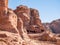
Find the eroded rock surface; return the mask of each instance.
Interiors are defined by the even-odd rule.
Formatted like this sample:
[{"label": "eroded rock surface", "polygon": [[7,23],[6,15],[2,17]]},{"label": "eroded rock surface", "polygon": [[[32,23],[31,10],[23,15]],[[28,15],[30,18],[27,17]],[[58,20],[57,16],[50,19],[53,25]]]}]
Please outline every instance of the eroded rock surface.
[{"label": "eroded rock surface", "polygon": [[28,30],[33,31],[38,33],[43,32],[44,32],[45,29],[44,28],[39,17],[39,13],[38,10],[30,8],[30,13],[31,11],[30,18],[30,24],[28,29],[26,30],[30,31]]},{"label": "eroded rock surface", "polygon": [[45,30],[42,24],[40,19],[39,18],[39,14],[38,10],[30,8],[26,7],[28,6],[21,6],[23,5],[19,6],[18,5],[17,9],[14,10],[14,11],[17,15],[17,16],[23,20],[23,22],[24,26],[29,33],[34,33],[32,32],[36,33],[39,33],[44,31]]},{"label": "eroded rock surface", "polygon": [[[30,18],[29,15],[25,13],[23,13],[24,12],[24,10],[20,10],[21,12],[20,12],[20,15],[15,14],[14,11],[12,9],[7,8],[8,9],[7,14],[3,16],[1,16],[1,18],[0,18],[0,31],[1,33],[0,33],[0,45],[37,45],[37,43],[30,39],[30,37],[28,36],[26,28],[27,29],[27,23],[29,23]],[[21,6],[20,8],[23,7],[23,9],[25,9],[24,6]],[[29,13],[28,10],[27,11]],[[20,16],[21,15],[21,17]],[[27,9],[27,8],[26,8]],[[23,11],[23,12],[22,11]],[[1,14],[2,15],[2,14]]]},{"label": "eroded rock surface", "polygon": [[[40,18],[39,18],[39,13],[38,10],[32,8],[29,8],[27,6],[24,6],[22,5],[17,7],[15,10],[13,10],[8,8],[8,0],[1,0],[0,3],[3,6],[0,6],[0,45],[41,45],[42,44],[41,41],[46,41],[46,45],[48,45],[47,41],[51,41],[49,44],[50,45],[50,43],[51,43],[51,45],[55,45],[55,43],[57,44],[60,44],[59,42],[60,41],[59,38],[60,36],[58,35],[53,34],[52,32],[49,31],[46,31],[46,29],[44,28],[44,26],[42,25]],[[40,43],[38,43],[35,40],[36,39],[40,41]],[[54,25],[51,23],[53,28],[54,27],[55,28],[56,25]],[[37,35],[33,35],[33,34],[37,34]],[[49,28],[47,30],[49,30]],[[54,44],[53,42],[55,42]],[[43,44],[45,44],[44,42]],[[56,24],[56,23],[53,23]],[[2,3],[1,2],[2,2]],[[52,43],[51,42],[52,42]]]},{"label": "eroded rock surface", "polygon": [[2,16],[0,19],[0,29],[3,31],[16,32],[18,32],[14,29],[17,27],[17,16],[16,15],[12,10],[8,9],[8,11],[7,15]]}]

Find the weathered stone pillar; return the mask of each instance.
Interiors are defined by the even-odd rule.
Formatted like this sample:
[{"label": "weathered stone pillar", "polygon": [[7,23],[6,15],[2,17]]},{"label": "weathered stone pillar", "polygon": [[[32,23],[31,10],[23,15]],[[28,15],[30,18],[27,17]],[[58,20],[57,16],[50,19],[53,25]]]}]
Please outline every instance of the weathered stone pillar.
[{"label": "weathered stone pillar", "polygon": [[8,0],[0,0],[0,15],[2,15],[7,14],[8,2]]}]

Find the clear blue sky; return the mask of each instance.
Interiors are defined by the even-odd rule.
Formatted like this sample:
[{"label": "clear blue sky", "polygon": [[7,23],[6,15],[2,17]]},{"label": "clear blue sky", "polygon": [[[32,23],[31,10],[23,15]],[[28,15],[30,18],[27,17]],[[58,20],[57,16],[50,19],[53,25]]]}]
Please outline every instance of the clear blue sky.
[{"label": "clear blue sky", "polygon": [[40,14],[40,18],[42,21],[43,22],[51,22],[51,21],[56,19],[60,19],[60,0],[9,0],[9,8],[15,9],[17,6],[21,5],[25,5],[32,8],[38,9]]}]

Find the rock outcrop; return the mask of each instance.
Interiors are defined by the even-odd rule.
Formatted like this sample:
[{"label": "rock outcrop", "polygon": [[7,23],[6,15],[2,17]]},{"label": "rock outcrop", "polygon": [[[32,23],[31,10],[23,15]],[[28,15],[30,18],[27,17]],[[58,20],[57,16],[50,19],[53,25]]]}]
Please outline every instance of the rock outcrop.
[{"label": "rock outcrop", "polygon": [[17,17],[22,19],[24,27],[28,26],[29,25],[30,17],[30,9],[26,6],[21,6],[23,5],[19,6],[18,5],[17,9],[14,10],[14,11],[17,15]]},{"label": "rock outcrop", "polygon": [[0,0],[0,17],[6,15],[7,13],[7,9],[8,11],[7,7],[8,9],[8,0]]},{"label": "rock outcrop", "polygon": [[[22,6],[22,5],[17,7],[17,9],[13,11],[13,10],[8,8],[8,0],[1,0],[0,2],[2,2],[1,5],[3,6],[0,6],[0,45],[37,45],[37,43],[35,41],[31,40],[27,33],[27,30],[30,25],[31,19],[31,17],[30,16],[32,15],[30,14],[31,12],[30,8],[26,7],[28,6]],[[41,21],[40,23],[42,24]],[[37,30],[38,31],[41,29]],[[37,23],[36,25],[38,25]],[[34,31],[36,31],[35,29]],[[5,6],[5,7],[4,8],[4,6]],[[35,19],[34,18],[34,20],[35,20]],[[34,24],[33,23],[33,25],[34,25]]]},{"label": "rock outcrop", "polygon": [[48,28],[51,32],[56,33],[60,33],[60,19],[58,19],[51,22],[52,23],[47,23],[43,24],[48,31]]},{"label": "rock outcrop", "polygon": [[0,30],[5,31],[14,32],[18,32],[14,29],[17,27],[17,16],[16,15],[12,10],[8,9],[7,15],[2,16],[0,19]]},{"label": "rock outcrop", "polygon": [[28,32],[30,28],[31,31],[34,31],[38,33],[39,32],[44,32],[45,29],[44,28],[39,17],[39,13],[38,10],[30,8],[31,15],[30,16],[30,27],[28,28]]},{"label": "rock outcrop", "polygon": [[51,23],[50,27],[54,33],[60,33],[60,19],[56,20],[52,22]]},{"label": "rock outcrop", "polygon": [[40,19],[39,18],[39,14],[38,10],[30,8],[26,7],[28,6],[24,6],[20,5],[22,6],[18,6],[17,9],[14,10],[14,11],[17,15],[19,17],[23,20],[24,26],[29,33],[33,33],[31,32],[37,33],[45,31],[44,30],[44,28],[42,24]]},{"label": "rock outcrop", "polygon": [[[50,43],[52,45],[54,44],[55,45],[55,43],[57,44],[60,44],[59,41],[60,41],[59,37],[60,38],[60,36],[58,35],[53,34],[52,32],[49,31],[48,30],[50,30],[50,28],[55,29],[59,27],[57,25],[60,25],[59,23],[59,21],[57,21],[58,22],[58,24],[55,23],[53,24],[52,22],[50,27],[50,24],[46,26],[45,25],[43,26],[43,24],[41,22],[40,18],[39,18],[39,13],[38,10],[32,8],[28,8],[27,6],[23,6],[23,5],[18,6],[15,10],[12,10],[12,9],[8,8],[8,0],[1,0],[0,3],[2,6],[0,6],[0,45],[41,45],[42,43],[41,42],[39,43],[35,42],[39,40],[39,41],[46,41],[47,42],[47,41],[56,42],[52,44]],[[55,28],[56,25],[57,27]],[[35,39],[37,40],[35,41]],[[44,42],[43,44],[45,44]],[[46,43],[47,45],[49,45]],[[1,2],[3,2],[1,3]],[[45,28],[45,27],[47,27]],[[37,34],[35,35],[35,34]],[[44,27],[45,26],[45,27]],[[53,27],[53,28],[52,27]],[[48,29],[47,29],[48,28]],[[46,30],[47,30],[47,31]]]}]

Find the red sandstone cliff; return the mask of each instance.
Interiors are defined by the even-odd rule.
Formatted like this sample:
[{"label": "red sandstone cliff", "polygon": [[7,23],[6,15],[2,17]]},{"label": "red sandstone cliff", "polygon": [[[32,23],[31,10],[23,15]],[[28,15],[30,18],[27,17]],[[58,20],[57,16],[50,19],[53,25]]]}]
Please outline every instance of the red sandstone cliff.
[{"label": "red sandstone cliff", "polygon": [[44,28],[42,24],[40,19],[39,18],[39,14],[38,10],[30,8],[26,7],[28,6],[21,6],[23,5],[19,6],[18,5],[17,9],[14,10],[14,11],[17,15],[19,17],[23,20],[24,26],[27,30],[27,31],[31,33],[34,32],[38,33],[39,32],[43,32],[44,30]]},{"label": "red sandstone cliff", "polygon": [[[56,35],[49,31],[46,31],[45,27],[42,25],[42,23],[41,23],[41,19],[39,18],[39,13],[38,10],[32,8],[28,8],[27,6],[24,6],[22,5],[17,7],[15,10],[13,10],[8,8],[8,0],[0,0],[0,3],[2,6],[0,6],[0,45],[56,45],[57,44],[60,45],[59,41],[60,42],[60,38],[59,35]],[[52,24],[52,28],[54,25],[51,23]],[[54,24],[56,24],[55,22]],[[47,41],[49,41],[47,42]],[[1,3],[2,2],[2,3]],[[55,27],[54,27],[55,28]],[[39,40],[39,41],[38,41]],[[49,42],[49,43],[48,43]],[[51,43],[52,42],[52,43]]]},{"label": "red sandstone cliff", "polygon": [[[21,6],[17,7],[17,9],[15,10],[14,11],[12,9],[7,8],[7,11],[6,11],[7,13],[5,13],[1,11],[2,13],[0,15],[2,16],[0,17],[0,45],[37,45],[37,43],[30,39],[30,37],[28,36],[27,31],[28,31],[28,33],[30,33],[29,31],[31,31],[31,32],[36,32],[36,33],[41,32],[41,30],[44,30],[44,27],[42,25],[41,21],[39,19],[38,13],[37,10],[33,9],[32,10],[26,6],[23,6],[21,5]],[[31,17],[33,17],[32,19]],[[37,28],[35,26],[37,26]],[[35,20],[37,20],[35,21]],[[32,24],[32,23],[34,23]],[[3,8],[2,8],[3,9]],[[32,11],[33,10],[33,11]],[[33,12],[33,13],[32,12]],[[4,13],[4,14],[3,13]],[[32,13],[32,14],[31,13]],[[36,13],[36,14],[35,14]],[[32,16],[33,15],[33,16]],[[37,17],[36,16],[37,16]],[[37,22],[36,21],[37,21]],[[41,28],[40,28],[41,27]],[[30,30],[29,30],[30,29]]]}]

